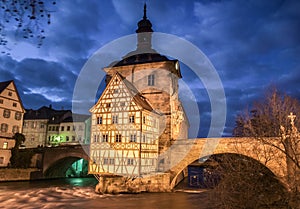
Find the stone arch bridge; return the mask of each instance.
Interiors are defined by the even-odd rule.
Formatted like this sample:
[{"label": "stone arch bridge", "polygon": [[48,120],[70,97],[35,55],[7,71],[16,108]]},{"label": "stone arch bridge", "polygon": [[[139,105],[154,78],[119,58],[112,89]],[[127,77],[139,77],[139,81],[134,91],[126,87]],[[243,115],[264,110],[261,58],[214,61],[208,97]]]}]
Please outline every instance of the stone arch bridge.
[{"label": "stone arch bridge", "polygon": [[37,167],[41,169],[40,171],[36,173],[31,175],[33,179],[45,178],[60,177],[64,177],[67,170],[74,162],[80,159],[85,159],[83,160],[89,161],[89,145],[82,145],[70,145],[54,147],[37,148],[35,149],[37,154],[33,157],[32,161]]},{"label": "stone arch bridge", "polygon": [[[180,180],[185,173],[187,166],[197,160],[207,157],[211,155],[231,153],[243,155],[251,158],[259,162],[265,166],[277,176],[283,180],[286,175],[286,159],[283,153],[278,152],[276,149],[266,145],[254,139],[248,138],[197,138],[199,139],[180,140],[176,141],[168,150],[159,157],[159,163],[162,159],[164,161],[163,166],[159,165],[159,171],[169,173],[170,177],[169,187],[172,189]],[[42,154],[35,161],[39,161],[41,172],[39,175],[45,177],[59,177],[63,176],[67,168],[72,165],[72,163],[79,159],[84,159],[89,161],[89,145],[74,145],[72,146],[63,146],[47,148],[43,148]]]},{"label": "stone arch bridge", "polygon": [[222,154],[237,154],[245,156],[255,160],[261,164],[269,169],[275,175],[284,182],[287,173],[286,166],[286,156],[281,152],[274,148],[263,143],[258,140],[251,138],[204,138],[192,139],[180,141],[175,142],[164,155],[160,156],[168,163],[166,163],[167,167],[162,169],[168,170],[170,174],[170,189],[174,188],[180,179],[180,176],[186,175],[184,172],[188,165],[200,159],[205,159],[211,155]]}]

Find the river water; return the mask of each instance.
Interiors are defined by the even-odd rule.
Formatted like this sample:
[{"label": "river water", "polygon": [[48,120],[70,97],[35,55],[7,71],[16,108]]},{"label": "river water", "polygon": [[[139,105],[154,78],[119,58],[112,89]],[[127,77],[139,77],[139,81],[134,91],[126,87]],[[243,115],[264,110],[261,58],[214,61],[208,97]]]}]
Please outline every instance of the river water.
[{"label": "river water", "polygon": [[0,183],[0,208],[14,209],[17,208],[27,209],[48,208],[54,209],[59,208],[65,209],[70,208],[90,209],[94,208],[107,209],[137,208],[142,209],[172,209],[186,209],[211,208],[207,206],[207,198],[204,193],[196,194],[179,192],[169,193],[149,193],[133,194],[105,195],[95,194],[94,189],[96,182],[94,178],[69,178],[71,179],[49,180],[45,181],[23,182],[10,182]]}]

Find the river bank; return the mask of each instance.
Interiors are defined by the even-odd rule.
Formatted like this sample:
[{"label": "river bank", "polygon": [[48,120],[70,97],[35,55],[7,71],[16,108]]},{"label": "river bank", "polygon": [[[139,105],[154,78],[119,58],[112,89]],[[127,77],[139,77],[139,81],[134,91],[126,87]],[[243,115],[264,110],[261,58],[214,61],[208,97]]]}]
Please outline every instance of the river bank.
[{"label": "river bank", "polygon": [[[15,181],[25,181],[34,180],[34,178],[35,174],[41,172],[41,170],[36,168],[29,168],[25,169],[15,168],[1,168],[0,171],[0,182]],[[38,179],[37,177],[36,179]]]}]

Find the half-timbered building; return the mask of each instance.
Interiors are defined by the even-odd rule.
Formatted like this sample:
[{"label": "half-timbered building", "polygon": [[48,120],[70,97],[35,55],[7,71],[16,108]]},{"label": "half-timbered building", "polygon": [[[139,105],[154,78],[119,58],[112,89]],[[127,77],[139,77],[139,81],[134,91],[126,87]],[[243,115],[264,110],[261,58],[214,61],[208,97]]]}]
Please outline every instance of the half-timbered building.
[{"label": "half-timbered building", "polygon": [[96,104],[91,110],[92,116],[91,156],[90,173],[110,173],[124,175],[136,176],[155,171],[157,166],[159,127],[159,120],[160,114],[155,112],[144,96],[142,96],[132,84],[117,72],[112,78],[108,84],[102,95]]}]

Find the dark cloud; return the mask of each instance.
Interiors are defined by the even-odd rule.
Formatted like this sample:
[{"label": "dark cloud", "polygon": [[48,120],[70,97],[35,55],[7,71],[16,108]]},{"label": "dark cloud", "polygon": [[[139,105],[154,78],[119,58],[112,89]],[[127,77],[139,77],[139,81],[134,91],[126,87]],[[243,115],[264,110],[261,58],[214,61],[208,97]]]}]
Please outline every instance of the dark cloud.
[{"label": "dark cloud", "polygon": [[[147,15],[153,25],[153,29],[158,32],[170,33],[189,40],[206,54],[216,69],[222,81],[226,95],[227,109],[226,125],[224,135],[230,134],[233,128],[235,115],[251,105],[253,101],[261,98],[265,89],[272,85],[278,86],[279,90],[300,99],[300,62],[299,58],[300,50],[300,2],[295,0],[285,1],[281,0],[265,1],[258,0],[244,1],[233,0],[229,1],[216,0],[212,1],[205,0],[191,1],[170,0],[164,1],[155,0],[147,2],[148,10]],[[52,103],[57,108],[70,108],[75,81],[85,63],[92,54],[107,43],[123,36],[134,33],[137,27],[137,22],[143,17],[143,2],[138,0],[123,1],[119,0],[107,1],[91,0],[87,1],[79,0],[74,1],[65,0],[57,2],[56,10],[52,13],[52,23],[46,27],[46,38],[42,47],[37,49],[21,40],[12,50],[10,56],[0,55],[0,81],[14,79],[20,92],[23,102],[27,108],[35,108]],[[195,75],[184,65],[182,68],[183,80],[193,92],[195,98],[200,111],[200,136],[205,136],[210,128],[211,112],[209,97],[207,91],[199,79],[195,79]],[[92,83],[96,78],[90,78]],[[183,101],[188,102],[187,96]],[[191,121],[196,119],[191,117]]]}]

